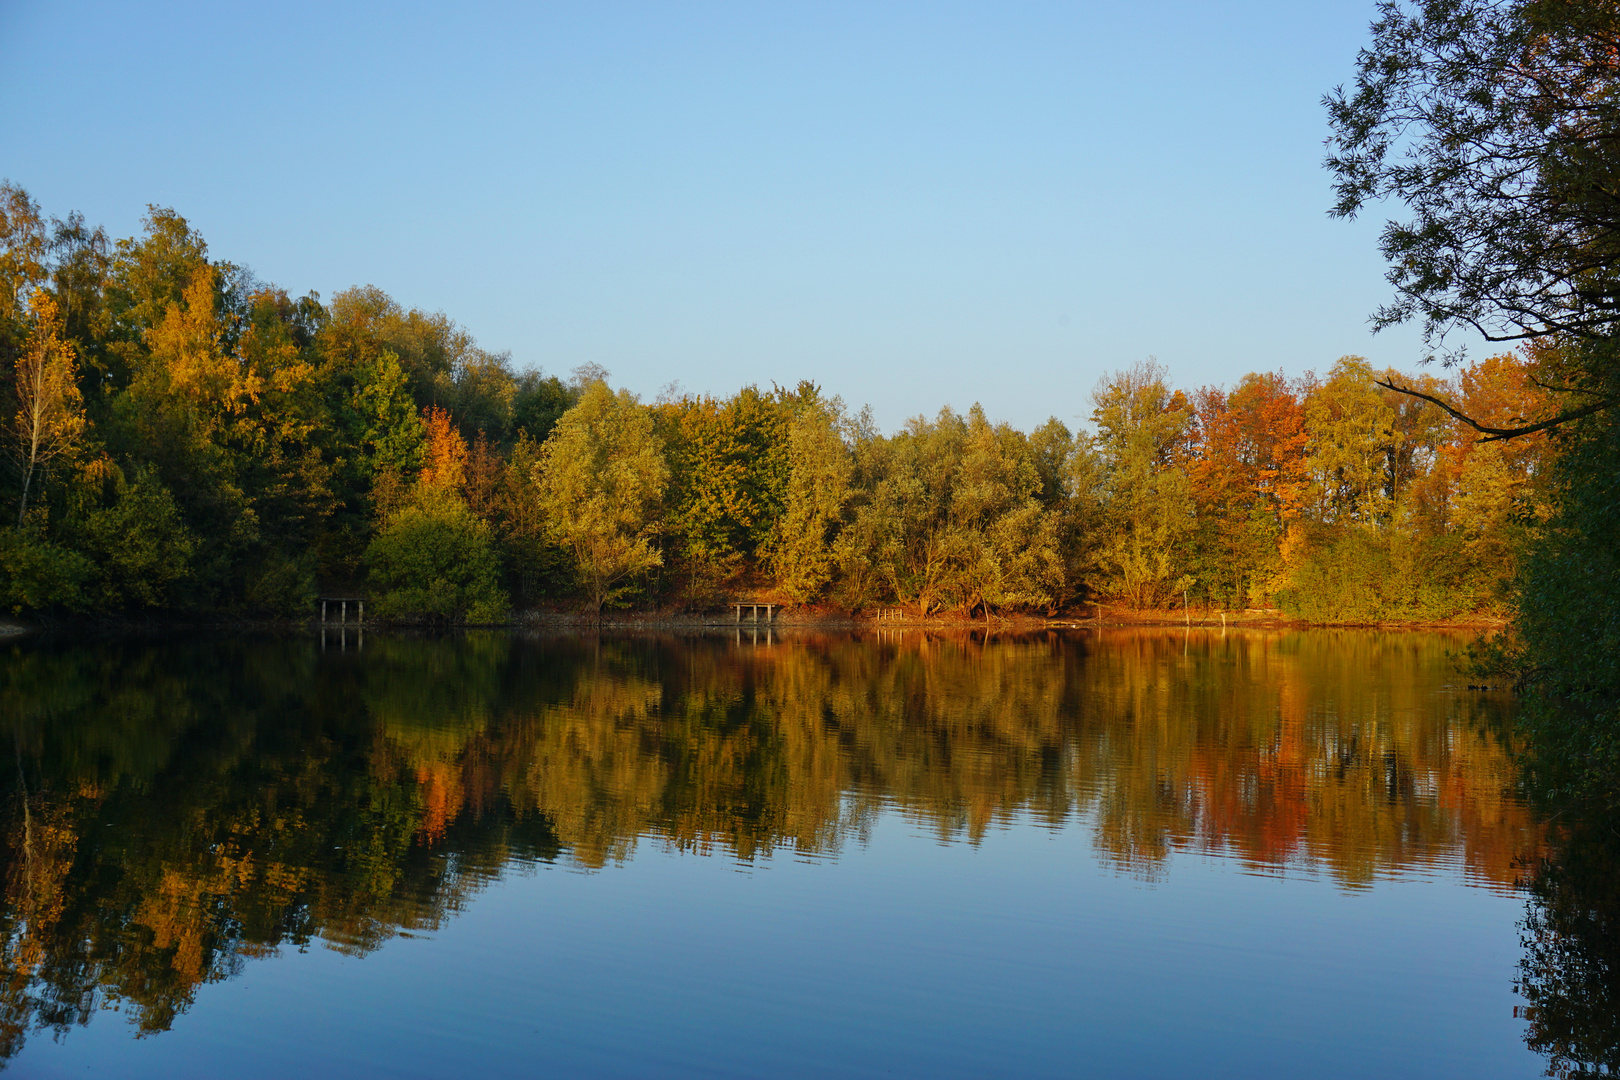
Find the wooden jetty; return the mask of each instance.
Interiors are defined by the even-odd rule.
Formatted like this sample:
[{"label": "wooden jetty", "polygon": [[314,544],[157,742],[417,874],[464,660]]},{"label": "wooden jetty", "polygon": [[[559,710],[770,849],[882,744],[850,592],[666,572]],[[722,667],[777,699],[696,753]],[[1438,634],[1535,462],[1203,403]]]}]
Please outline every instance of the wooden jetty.
[{"label": "wooden jetty", "polygon": [[731,604],[735,611],[735,621],[738,625],[743,623],[743,612],[746,608],[751,614],[751,621],[756,624],[761,621],[760,616],[762,610],[765,614],[764,622],[773,623],[775,610],[779,605],[768,603],[739,602],[735,601]]},{"label": "wooden jetty", "polygon": [[328,604],[336,605],[337,621],[340,625],[347,625],[348,621],[347,617],[349,604],[354,603],[357,609],[357,624],[363,625],[364,619],[364,598],[350,597],[319,597],[320,611],[320,623],[324,626],[330,621],[328,617]]}]

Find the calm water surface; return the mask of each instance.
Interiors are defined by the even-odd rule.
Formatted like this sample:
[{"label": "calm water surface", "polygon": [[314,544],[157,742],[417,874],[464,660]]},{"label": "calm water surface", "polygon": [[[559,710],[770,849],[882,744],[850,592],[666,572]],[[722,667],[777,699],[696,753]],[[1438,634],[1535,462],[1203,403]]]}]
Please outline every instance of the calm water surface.
[{"label": "calm water surface", "polygon": [[1571,934],[1557,922],[1557,883],[1535,890],[1548,835],[1513,794],[1509,697],[1462,688],[1447,658],[1464,640],[1430,633],[1192,631],[1009,638],[922,635],[605,638],[348,636],[13,644],[0,656],[5,881],[0,1049],[13,1075],[163,1077],[1395,1076],[1528,1077],[1570,1064],[1558,1036]]}]

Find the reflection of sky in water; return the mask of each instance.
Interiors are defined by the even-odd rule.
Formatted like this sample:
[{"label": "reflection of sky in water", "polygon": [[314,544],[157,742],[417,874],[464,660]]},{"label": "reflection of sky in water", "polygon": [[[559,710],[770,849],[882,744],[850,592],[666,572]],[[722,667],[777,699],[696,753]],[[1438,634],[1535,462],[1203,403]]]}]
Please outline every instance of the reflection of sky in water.
[{"label": "reflection of sky in water", "polygon": [[[1453,690],[1446,636],[1342,632],[1182,635],[1155,631],[1051,641],[789,639],[760,649],[727,641],[396,640],[368,634],[364,653],[312,654],[301,643],[98,654],[94,663],[35,672],[53,696],[15,729],[35,781],[33,828],[79,817],[78,864],[98,854],[118,869],[67,880],[71,901],[125,871],[138,894],[100,901],[129,920],[111,939],[150,944],[150,926],[190,942],[278,882],[304,906],[262,917],[312,919],[309,949],[282,941],[271,960],[221,965],[170,1029],[139,1041],[111,1014],[53,1041],[37,1032],[12,1066],[17,1075],[283,1075],[1530,1076],[1541,1071],[1514,1016],[1519,860],[1540,843],[1527,810],[1504,794],[1513,777],[1500,740],[1502,702]],[[165,672],[148,720],[109,690],[62,697],[68,669],[89,680]],[[11,654],[13,716],[27,717],[26,664]],[[371,901],[345,874],[363,860],[385,892]]]}]

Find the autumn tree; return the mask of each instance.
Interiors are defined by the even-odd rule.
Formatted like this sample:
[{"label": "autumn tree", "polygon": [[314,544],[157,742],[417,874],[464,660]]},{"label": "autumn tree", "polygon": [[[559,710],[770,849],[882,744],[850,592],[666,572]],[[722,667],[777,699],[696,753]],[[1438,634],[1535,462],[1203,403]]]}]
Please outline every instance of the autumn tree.
[{"label": "autumn tree", "polygon": [[21,484],[18,515],[18,528],[24,525],[31,486],[41,470],[74,446],[86,427],[76,375],[74,345],[61,337],[61,322],[55,302],[48,292],[37,288],[30,301],[31,329],[14,367],[17,410],[10,426],[11,451]]},{"label": "autumn tree", "polygon": [[424,416],[427,439],[423,467],[400,504],[387,510],[365,554],[370,579],[380,590],[375,609],[380,617],[455,624],[498,622],[506,617],[507,600],[499,585],[499,568],[491,526],[471,510],[466,495],[470,450],[446,410],[429,408]]},{"label": "autumn tree", "polygon": [[1308,434],[1306,466],[1311,479],[1310,508],[1318,520],[1333,524],[1375,525],[1387,519],[1392,505],[1387,478],[1388,459],[1394,439],[1395,411],[1375,383],[1372,367],[1361,357],[1346,356],[1335,363],[1326,380],[1311,389],[1305,400],[1305,417]]},{"label": "autumn tree", "polygon": [[[1550,436],[1540,433],[1516,440],[1481,442],[1473,431],[1453,421],[1433,474],[1442,485],[1439,519],[1432,525],[1439,531],[1459,531],[1471,544],[1489,544],[1499,562],[1507,562],[1516,517],[1530,523],[1547,513],[1544,475],[1551,456]],[[1504,427],[1547,412],[1547,392],[1535,384],[1530,364],[1516,355],[1491,356],[1467,365],[1458,372],[1456,398],[1468,414]]]},{"label": "autumn tree", "polygon": [[823,398],[815,388],[802,388],[788,431],[788,482],[784,509],[765,548],[765,559],[779,587],[798,603],[812,603],[823,595],[832,580],[836,566],[835,545],[852,492],[854,462],[843,432],[843,408],[840,400]]},{"label": "autumn tree", "polygon": [[26,325],[32,294],[48,277],[47,265],[49,240],[45,222],[39,206],[26,191],[9,181],[0,181],[0,345],[8,338],[21,338],[27,335]]},{"label": "autumn tree", "polygon": [[1103,493],[1097,582],[1102,592],[1136,608],[1158,607],[1180,594],[1191,581],[1185,570],[1188,543],[1194,526],[1194,506],[1191,483],[1186,467],[1187,443],[1193,411],[1184,394],[1170,389],[1165,368],[1148,360],[1103,379],[1094,392],[1095,451],[1099,460]]},{"label": "autumn tree", "polygon": [[1189,465],[1198,517],[1197,574],[1211,593],[1230,603],[1263,603],[1276,573],[1280,540],[1290,520],[1297,516],[1308,490],[1304,451],[1307,440],[1304,412],[1299,397],[1280,374],[1247,374],[1231,392],[1208,386],[1194,395],[1196,441]]},{"label": "autumn tree", "polygon": [[1041,499],[1043,478],[1026,436],[1006,424],[990,424],[979,405],[970,409],[961,462],[953,482],[948,523],[959,555],[951,583],[955,601],[968,614],[982,606],[988,619],[991,608],[1051,608],[1064,588],[1064,565],[1058,546],[1058,521]]},{"label": "autumn tree", "polygon": [[650,412],[627,391],[614,392],[598,380],[584,387],[579,402],[562,417],[543,447],[535,471],[540,508],[552,537],[571,550],[593,612],[624,593],[626,579],[659,565],[662,560],[654,542],[659,528],[658,510],[668,482],[668,470]]}]

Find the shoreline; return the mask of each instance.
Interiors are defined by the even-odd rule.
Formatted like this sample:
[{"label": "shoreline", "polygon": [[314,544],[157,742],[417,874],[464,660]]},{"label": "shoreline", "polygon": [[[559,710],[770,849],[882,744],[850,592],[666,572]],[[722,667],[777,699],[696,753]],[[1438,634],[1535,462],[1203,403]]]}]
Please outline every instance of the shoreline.
[{"label": "shoreline", "polygon": [[74,618],[33,625],[9,618],[0,620],[0,639],[78,634],[90,637],[121,637],[155,633],[225,631],[241,633],[360,629],[389,632],[488,630],[576,632],[707,632],[729,630],[781,630],[838,632],[905,630],[909,631],[1034,633],[1064,630],[1145,629],[1257,629],[1280,630],[1334,629],[1427,630],[1495,630],[1509,625],[1505,617],[1477,615],[1444,620],[1323,623],[1292,618],[1279,611],[1215,611],[1196,613],[1190,618],[1180,613],[1105,608],[1100,613],[1045,617],[1027,616],[997,617],[984,621],[952,614],[921,617],[903,615],[887,617],[786,612],[770,620],[733,619],[717,614],[653,612],[619,612],[600,615],[562,611],[529,611],[508,622],[451,626],[377,620],[321,623],[319,619],[259,619],[235,616],[122,618]]}]

